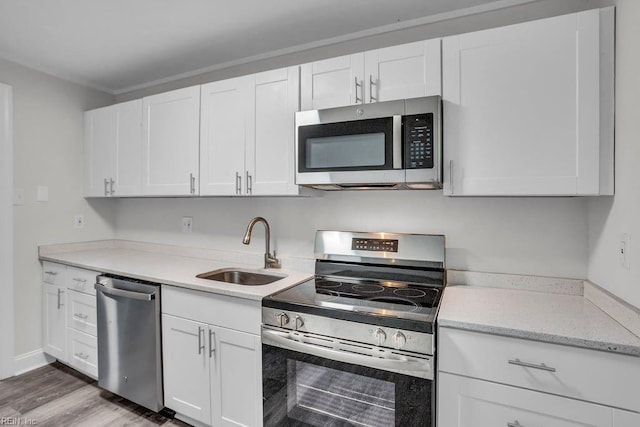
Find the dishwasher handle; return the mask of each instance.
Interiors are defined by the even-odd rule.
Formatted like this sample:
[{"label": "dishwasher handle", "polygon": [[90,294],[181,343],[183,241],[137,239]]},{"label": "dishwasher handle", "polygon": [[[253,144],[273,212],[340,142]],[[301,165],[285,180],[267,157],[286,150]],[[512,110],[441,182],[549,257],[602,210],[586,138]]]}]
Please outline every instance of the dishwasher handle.
[{"label": "dishwasher handle", "polygon": [[147,294],[149,293],[142,293],[113,288],[105,286],[99,283],[95,283],[94,288],[98,291],[107,294],[126,298],[139,300],[144,301],[151,301],[155,299],[156,295],[155,293]]}]

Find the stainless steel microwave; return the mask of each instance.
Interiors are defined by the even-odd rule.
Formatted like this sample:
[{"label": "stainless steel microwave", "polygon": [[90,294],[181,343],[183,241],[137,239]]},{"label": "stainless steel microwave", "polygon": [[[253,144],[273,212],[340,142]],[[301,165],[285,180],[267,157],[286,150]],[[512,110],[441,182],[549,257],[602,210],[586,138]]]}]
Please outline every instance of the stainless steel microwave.
[{"label": "stainless steel microwave", "polygon": [[442,165],[441,100],[440,96],[433,96],[320,110],[305,111],[296,113],[296,184],[324,190],[359,189],[434,189],[442,187]]}]

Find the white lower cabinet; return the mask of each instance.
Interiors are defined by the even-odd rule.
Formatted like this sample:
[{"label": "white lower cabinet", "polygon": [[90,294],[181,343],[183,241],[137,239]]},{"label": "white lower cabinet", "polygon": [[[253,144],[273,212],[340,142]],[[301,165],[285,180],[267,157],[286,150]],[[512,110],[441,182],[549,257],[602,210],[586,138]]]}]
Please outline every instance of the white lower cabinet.
[{"label": "white lower cabinet", "polygon": [[635,389],[640,373],[640,358],[617,354],[449,328],[438,328],[439,351],[437,417],[439,427],[486,427],[493,426],[520,427],[640,427],[640,404]]},{"label": "white lower cabinet", "polygon": [[46,283],[43,286],[43,296],[44,342],[43,351],[59,360],[66,361],[66,315],[65,300],[66,288],[62,286]]},{"label": "white lower cabinet", "polygon": [[93,287],[96,278],[100,273],[93,271],[43,261],[43,322],[44,338],[43,351],[47,354],[83,373],[94,378],[98,378],[97,327],[97,316],[95,291]]},{"label": "white lower cabinet", "polygon": [[[256,334],[260,326],[260,301],[246,301],[236,298],[163,286],[163,312],[162,316],[164,391],[165,406],[177,412],[178,419],[215,426],[258,426],[262,424],[261,338]],[[234,327],[246,329],[241,332],[219,324],[235,323]],[[242,321],[249,318],[254,322],[249,326]],[[229,312],[230,307],[237,307],[232,309],[233,315]]]},{"label": "white lower cabinet", "polygon": [[72,367],[94,378],[98,378],[98,362],[97,337],[76,330],[72,328],[68,328],[67,333],[67,345],[68,353],[67,364]]}]

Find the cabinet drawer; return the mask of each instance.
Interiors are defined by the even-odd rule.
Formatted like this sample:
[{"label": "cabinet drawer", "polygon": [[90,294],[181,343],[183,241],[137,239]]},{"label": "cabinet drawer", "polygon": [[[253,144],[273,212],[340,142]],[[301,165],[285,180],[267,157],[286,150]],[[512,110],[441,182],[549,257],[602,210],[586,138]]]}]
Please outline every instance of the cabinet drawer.
[{"label": "cabinet drawer", "polygon": [[81,293],[70,289],[67,293],[67,326],[88,334],[93,336],[97,336],[97,321],[96,296]]},{"label": "cabinet drawer", "polygon": [[556,427],[612,427],[613,409],[608,407],[547,394],[444,373],[440,373],[438,379],[438,425],[449,427],[476,427],[515,426],[526,427],[533,426]]},{"label": "cabinet drawer", "polygon": [[261,319],[261,301],[250,300],[205,292],[195,291],[162,285],[162,313],[167,314],[227,328],[260,335]]},{"label": "cabinet drawer", "polygon": [[102,273],[89,270],[81,269],[73,267],[68,267],[67,272],[67,280],[68,288],[80,292],[92,295],[97,295],[94,286],[96,282],[96,277]]},{"label": "cabinet drawer", "polygon": [[68,327],[67,334],[68,343],[67,348],[68,365],[96,379],[98,376],[98,363],[97,338]]},{"label": "cabinet drawer", "polygon": [[56,285],[65,285],[65,280],[66,266],[59,264],[44,261],[43,264],[43,282]]},{"label": "cabinet drawer", "polygon": [[440,327],[438,353],[439,371],[453,373],[526,388],[613,406],[636,411],[640,411],[640,400],[635,389],[640,382],[640,358],[605,352],[460,330]]}]

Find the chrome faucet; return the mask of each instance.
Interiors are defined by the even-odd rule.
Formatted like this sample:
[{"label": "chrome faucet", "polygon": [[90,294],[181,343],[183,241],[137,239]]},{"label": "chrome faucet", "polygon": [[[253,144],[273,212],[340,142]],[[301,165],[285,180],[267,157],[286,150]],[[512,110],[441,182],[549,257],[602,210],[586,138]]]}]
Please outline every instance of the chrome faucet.
[{"label": "chrome faucet", "polygon": [[249,223],[245,234],[242,242],[246,245],[250,244],[252,230],[254,226],[257,222],[263,222],[265,229],[265,243],[264,268],[281,268],[281,263],[276,257],[275,249],[273,254],[270,253],[270,227],[266,219],[262,217],[254,217]]}]

